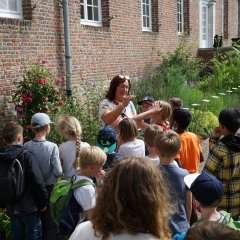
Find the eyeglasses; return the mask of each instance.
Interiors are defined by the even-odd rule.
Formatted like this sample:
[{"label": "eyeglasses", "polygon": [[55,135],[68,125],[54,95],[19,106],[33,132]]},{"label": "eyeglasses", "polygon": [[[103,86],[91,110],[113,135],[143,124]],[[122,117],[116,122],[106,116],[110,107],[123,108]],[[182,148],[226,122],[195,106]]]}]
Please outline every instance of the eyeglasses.
[{"label": "eyeglasses", "polygon": [[130,80],[130,77],[129,76],[119,75],[118,76],[122,79]]}]

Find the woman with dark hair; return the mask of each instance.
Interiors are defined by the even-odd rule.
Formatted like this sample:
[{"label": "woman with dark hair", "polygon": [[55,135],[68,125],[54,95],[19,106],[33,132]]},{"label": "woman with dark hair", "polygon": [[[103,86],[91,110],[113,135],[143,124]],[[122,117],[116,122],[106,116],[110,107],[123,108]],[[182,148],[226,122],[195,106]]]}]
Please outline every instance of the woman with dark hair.
[{"label": "woman with dark hair", "polygon": [[134,105],[131,100],[132,100],[136,97],[132,95],[129,95],[129,93],[131,86],[130,80],[128,76],[118,75],[116,75],[111,81],[110,86],[106,94],[105,98],[100,101],[99,106],[99,117],[102,123],[102,126],[109,125],[115,130],[117,130],[119,122],[125,117],[127,117],[131,118],[136,115],[136,110]]},{"label": "woman with dark hair", "polygon": [[142,158],[128,158],[115,165],[105,176],[103,186],[100,190],[96,201],[96,205],[92,212],[91,222],[87,221],[78,225],[69,240],[119,240],[155,240],[159,239],[166,240],[172,239],[168,224],[171,206],[168,196],[168,192],[164,184],[164,179],[157,167],[149,161]]}]

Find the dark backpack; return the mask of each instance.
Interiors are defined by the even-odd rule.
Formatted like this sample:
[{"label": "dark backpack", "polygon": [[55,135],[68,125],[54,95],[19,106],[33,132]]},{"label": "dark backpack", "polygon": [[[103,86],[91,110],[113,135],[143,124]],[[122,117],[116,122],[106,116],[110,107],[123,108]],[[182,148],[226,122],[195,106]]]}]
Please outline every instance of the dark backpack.
[{"label": "dark backpack", "polygon": [[50,197],[50,204],[52,217],[55,223],[58,227],[59,233],[62,236],[70,236],[74,230],[78,223],[84,221],[85,216],[82,207],[76,200],[73,193],[73,189],[79,188],[83,186],[91,185],[95,187],[94,183],[91,182],[85,179],[75,182],[76,177],[75,175],[69,180],[59,180],[54,187]]},{"label": "dark backpack", "polygon": [[14,202],[18,200],[21,196],[24,190],[24,174],[22,165],[18,159],[28,150],[23,150],[17,157],[17,158],[12,159],[8,159],[0,161],[0,199],[5,202]]}]

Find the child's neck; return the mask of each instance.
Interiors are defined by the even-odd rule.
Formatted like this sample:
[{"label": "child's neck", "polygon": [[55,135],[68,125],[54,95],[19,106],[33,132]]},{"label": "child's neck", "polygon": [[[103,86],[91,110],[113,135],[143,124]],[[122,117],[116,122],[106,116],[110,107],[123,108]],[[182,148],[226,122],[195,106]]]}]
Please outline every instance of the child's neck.
[{"label": "child's neck", "polygon": [[91,175],[89,171],[87,170],[89,169],[80,169],[78,175],[80,176],[84,176],[90,178],[91,178]]},{"label": "child's neck", "polygon": [[153,148],[151,147],[147,147],[149,154],[146,156],[153,158],[154,157],[158,157],[158,155],[154,147]]},{"label": "child's neck", "polygon": [[34,139],[34,140],[39,141],[45,141],[46,139],[46,135],[48,135],[44,132],[45,133],[36,133]]},{"label": "child's neck", "polygon": [[176,133],[181,134],[187,131],[184,129],[177,128],[176,131]]},{"label": "child's neck", "polygon": [[216,211],[216,208],[204,208],[200,207],[201,209],[201,219],[209,221],[217,221],[219,220],[221,216],[219,212]]},{"label": "child's neck", "polygon": [[173,158],[169,158],[161,157],[159,155],[160,161],[160,165],[170,165],[174,164],[174,159]]}]

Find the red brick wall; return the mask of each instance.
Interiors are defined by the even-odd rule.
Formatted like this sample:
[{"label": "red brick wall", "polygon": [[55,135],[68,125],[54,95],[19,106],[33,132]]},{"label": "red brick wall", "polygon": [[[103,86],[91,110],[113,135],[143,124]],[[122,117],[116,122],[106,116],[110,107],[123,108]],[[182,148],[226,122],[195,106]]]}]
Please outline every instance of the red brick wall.
[{"label": "red brick wall", "polygon": [[[140,76],[146,63],[151,63],[156,64],[158,61],[157,51],[164,53],[171,52],[177,47],[179,39],[177,32],[177,8],[176,0],[152,0],[154,7],[153,32],[143,32],[141,28],[141,0],[134,1],[132,0],[127,1],[113,0],[103,1],[103,27],[96,27],[80,25],[80,0],[69,0],[69,7],[73,79],[73,84],[80,83],[84,80],[93,81],[111,79],[114,74],[121,73],[135,77]],[[40,57],[46,58],[48,67],[57,74],[63,74],[65,61],[64,52],[64,42],[62,8],[55,0],[34,1],[28,0],[23,0],[24,20],[0,19],[0,110],[0,127],[8,116],[12,115],[7,111],[13,106],[3,103],[6,96],[10,96],[13,89],[13,82],[21,80],[25,67],[29,66],[30,60],[34,61]],[[193,0],[185,0],[187,8],[188,19],[187,26],[189,34],[188,43],[194,45],[194,52],[196,52],[199,45],[199,1]],[[236,37],[238,30],[238,25],[236,21],[236,13],[238,0],[228,1],[228,38]],[[221,35],[221,0],[216,0],[216,33]]]}]

